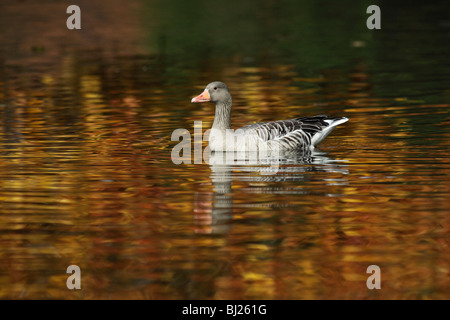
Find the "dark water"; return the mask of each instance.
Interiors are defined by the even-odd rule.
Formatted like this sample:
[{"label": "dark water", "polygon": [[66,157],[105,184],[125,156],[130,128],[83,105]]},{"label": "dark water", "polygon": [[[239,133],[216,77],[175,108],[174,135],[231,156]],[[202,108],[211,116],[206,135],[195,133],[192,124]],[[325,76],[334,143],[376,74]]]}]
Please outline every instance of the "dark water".
[{"label": "dark water", "polygon": [[[336,299],[449,299],[450,165],[449,154],[450,138],[450,12],[444,1],[430,4],[355,1],[249,1],[220,7],[212,1],[126,1],[78,1],[82,14],[82,30],[70,31],[65,27],[67,1],[0,2],[0,299]],[[202,121],[204,132],[213,122],[213,105],[189,103],[212,80],[226,81],[233,96],[232,124],[235,129],[250,122],[323,114],[349,117],[350,121],[336,129],[315,153],[281,161],[276,173],[266,164],[173,164],[171,132],[182,127],[194,134],[194,121]],[[382,30],[366,29],[366,7],[378,3],[382,12]],[[369,290],[366,286],[368,265],[381,267],[381,290]],[[68,265],[80,266],[82,290],[67,290]]]}]

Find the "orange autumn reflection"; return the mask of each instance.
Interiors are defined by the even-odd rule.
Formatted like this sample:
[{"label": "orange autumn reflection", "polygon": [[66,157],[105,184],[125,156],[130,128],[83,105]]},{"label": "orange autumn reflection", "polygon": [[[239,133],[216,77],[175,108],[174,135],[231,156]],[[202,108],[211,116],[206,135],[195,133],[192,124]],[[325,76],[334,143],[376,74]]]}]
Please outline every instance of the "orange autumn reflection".
[{"label": "orange autumn reflection", "polygon": [[[301,64],[285,63],[263,55],[252,60],[240,54],[215,60],[206,53],[199,70],[165,53],[163,37],[153,48],[142,43],[146,33],[138,14],[141,2],[133,0],[133,7],[123,11],[124,22],[112,32],[73,40],[65,50],[54,49],[50,34],[43,43],[49,50],[41,54],[31,54],[33,23],[25,28],[18,54],[0,51],[0,110],[2,122],[0,135],[0,299],[449,299],[450,224],[448,195],[450,191],[449,117],[448,90],[438,102],[421,97],[379,93],[379,80],[365,59],[349,59],[344,66],[324,67],[309,74]],[[283,160],[276,175],[267,165],[215,164],[173,164],[171,133],[181,127],[193,132],[194,121],[203,120],[203,130],[213,124],[213,105],[191,105],[190,99],[211,80],[219,79],[228,83],[233,96],[232,123],[235,129],[248,123],[318,114],[346,115],[350,121],[333,132],[315,153]],[[112,21],[120,7],[115,1],[108,10],[97,6],[89,18],[94,26]],[[66,266],[77,264],[82,270],[82,291],[68,291]],[[368,290],[366,268],[374,263],[382,269],[382,290]],[[108,39],[102,50],[96,46],[98,37]],[[19,11],[15,4],[3,12]],[[126,39],[118,48],[111,44]],[[157,34],[151,32],[150,39],[159,39]]]}]

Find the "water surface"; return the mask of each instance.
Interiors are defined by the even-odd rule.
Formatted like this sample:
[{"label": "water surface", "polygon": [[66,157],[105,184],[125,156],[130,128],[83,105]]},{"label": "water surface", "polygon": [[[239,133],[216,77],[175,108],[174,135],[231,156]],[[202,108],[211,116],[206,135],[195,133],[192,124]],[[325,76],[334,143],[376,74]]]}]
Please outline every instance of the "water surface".
[{"label": "water surface", "polygon": [[[368,31],[365,25],[367,3],[338,5],[331,1],[254,1],[225,6],[217,15],[212,2],[198,1],[131,1],[124,7],[120,1],[110,1],[107,6],[81,0],[83,30],[69,32],[65,27],[65,3],[49,1],[0,4],[0,299],[428,299],[449,299],[449,272],[450,100],[449,23],[441,5],[411,5],[402,7],[380,1],[383,14],[382,30]],[[275,173],[268,164],[173,164],[171,132],[181,127],[194,133],[194,121],[202,121],[204,131],[211,126],[214,114],[211,104],[191,104],[189,100],[215,79],[227,82],[233,96],[232,122],[234,129],[252,122],[321,114],[349,117],[320,146],[316,152],[281,161]],[[82,269],[82,290],[67,290],[65,269],[74,263]],[[382,290],[367,290],[367,267],[374,264],[382,269]]]}]

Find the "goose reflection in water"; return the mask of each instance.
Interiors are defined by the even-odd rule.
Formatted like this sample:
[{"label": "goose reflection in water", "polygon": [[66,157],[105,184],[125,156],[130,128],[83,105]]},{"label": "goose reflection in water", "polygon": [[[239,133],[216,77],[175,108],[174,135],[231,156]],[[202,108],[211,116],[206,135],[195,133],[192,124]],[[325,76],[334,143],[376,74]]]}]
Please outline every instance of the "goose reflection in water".
[{"label": "goose reflection in water", "polygon": [[[303,182],[311,180],[310,172],[320,172],[349,174],[345,160],[336,160],[328,156],[328,154],[317,149],[304,151],[285,153],[277,157],[268,157],[251,161],[241,153],[231,156],[226,152],[211,152],[205,161],[209,163],[211,172],[210,176],[213,187],[212,192],[195,192],[194,215],[198,227],[195,232],[202,233],[226,233],[231,230],[234,210],[232,184],[233,180],[247,182],[276,182],[299,181]],[[308,194],[308,191],[296,188],[289,187],[284,184],[280,184],[275,187],[253,187],[245,188],[245,193],[254,194]],[[334,180],[323,179],[325,185],[347,184],[346,179]],[[261,207],[261,203],[249,203],[244,204],[240,203],[238,207]],[[269,204],[273,206],[286,206],[287,204],[279,202]]]}]

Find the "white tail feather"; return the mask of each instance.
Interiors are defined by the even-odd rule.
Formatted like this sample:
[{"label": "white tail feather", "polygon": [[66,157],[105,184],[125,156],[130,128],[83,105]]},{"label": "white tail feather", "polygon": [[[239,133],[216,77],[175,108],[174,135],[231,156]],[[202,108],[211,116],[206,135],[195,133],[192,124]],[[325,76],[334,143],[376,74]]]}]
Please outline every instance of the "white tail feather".
[{"label": "white tail feather", "polygon": [[328,126],[321,131],[316,133],[312,138],[311,140],[311,144],[314,148],[316,146],[332,132],[335,127],[339,125],[348,121],[348,118],[344,117],[336,119],[331,119],[323,120],[328,123],[329,123],[329,126]]}]

